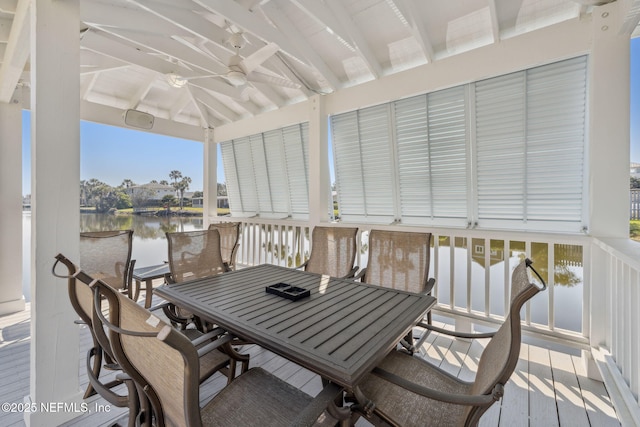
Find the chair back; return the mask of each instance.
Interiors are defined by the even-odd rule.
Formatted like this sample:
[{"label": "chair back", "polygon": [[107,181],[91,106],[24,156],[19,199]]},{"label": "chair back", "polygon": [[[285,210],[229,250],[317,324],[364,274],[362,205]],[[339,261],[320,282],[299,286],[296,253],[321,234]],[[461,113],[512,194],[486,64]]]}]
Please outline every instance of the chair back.
[{"label": "chair back", "polygon": [[211,229],[217,229],[220,235],[220,241],[221,255],[224,262],[228,265],[231,270],[235,269],[235,263],[237,250],[239,246],[239,241],[241,222],[234,222],[224,223],[220,223],[210,224],[208,228]]},{"label": "chair back", "polygon": [[312,246],[310,256],[305,265],[305,271],[337,277],[344,277],[352,273],[357,247],[357,236],[358,228],[329,227],[317,226],[313,228],[312,237]]},{"label": "chair back", "polygon": [[130,282],[132,271],[131,254],[132,250],[133,230],[114,230],[110,231],[84,232],[80,233],[80,268],[94,278],[101,279],[116,289],[126,289]]},{"label": "chair back", "polygon": [[201,426],[199,407],[199,360],[197,351],[188,338],[144,308],[119,293],[104,282],[96,280],[91,286],[96,290],[94,302],[98,305],[101,298],[107,299],[109,306],[109,319],[101,317],[101,322],[109,331],[116,359],[122,368],[148,397],[154,410],[156,426],[173,425]]},{"label": "chair back", "polygon": [[[88,285],[93,279],[62,254],[58,254],[52,270],[54,275],[61,278],[67,278],[68,282],[68,292],[70,301],[72,306],[82,321],[88,326],[91,333],[94,344],[103,350],[107,355],[113,359],[113,355],[109,340],[103,329],[93,327],[96,320],[96,316],[94,310],[94,299],[93,292]],[[63,276],[55,272],[57,263],[63,263],[68,268],[68,275]]]},{"label": "chair back", "polygon": [[220,235],[217,229],[209,229],[207,230],[202,230],[183,232],[167,232],[166,235],[168,243],[168,255],[171,280],[177,283],[195,279],[207,277],[227,271],[221,255]]},{"label": "chair back", "polygon": [[431,242],[431,233],[405,232],[393,231],[371,230],[369,236],[369,253],[368,264],[363,279],[366,283],[418,293],[424,292],[427,287],[430,260]]},{"label": "chair back", "polygon": [[[545,282],[531,266],[532,260],[526,259],[519,264],[512,273],[510,306],[507,317],[504,322],[486,346],[480,358],[476,375],[472,390],[472,394],[489,394],[497,384],[505,385],[514,371],[519,357],[521,342],[521,319],[520,312],[524,304],[535,295],[546,288]],[[475,425],[481,416],[491,405],[472,407],[467,408],[467,425]],[[540,287],[530,281],[527,269],[533,270],[541,283]]]}]

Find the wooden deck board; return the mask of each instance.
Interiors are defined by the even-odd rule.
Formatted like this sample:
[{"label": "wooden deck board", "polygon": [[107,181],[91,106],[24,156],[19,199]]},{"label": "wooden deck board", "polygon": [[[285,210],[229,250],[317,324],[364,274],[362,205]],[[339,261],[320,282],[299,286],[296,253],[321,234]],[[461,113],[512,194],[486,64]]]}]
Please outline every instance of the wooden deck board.
[{"label": "wooden deck board", "polygon": [[[523,343],[516,371],[507,385],[504,399],[490,408],[479,421],[481,427],[514,426],[620,426],[604,385],[600,382],[587,378],[579,357]],[[22,402],[29,391],[29,309],[19,313],[0,317],[0,402]],[[487,340],[472,341],[455,340],[436,334],[430,334],[419,350],[421,356],[466,380],[472,380],[480,357]],[[251,354],[250,366],[261,366],[306,392],[315,396],[323,387],[318,376],[256,345],[240,346],[240,352]],[[118,420],[122,425],[127,409],[111,407],[110,412],[92,413],[85,414],[65,424],[65,427],[111,425]],[[92,344],[87,328],[80,327],[79,380],[83,391],[87,383],[85,364],[86,351]],[[201,403],[203,404],[215,396],[226,384],[226,378],[218,373],[204,383],[201,389]],[[25,426],[23,414],[0,412],[0,426]],[[108,404],[97,395],[88,400],[91,408],[97,404]],[[357,422],[357,427],[365,427],[370,425],[362,419]]]}]

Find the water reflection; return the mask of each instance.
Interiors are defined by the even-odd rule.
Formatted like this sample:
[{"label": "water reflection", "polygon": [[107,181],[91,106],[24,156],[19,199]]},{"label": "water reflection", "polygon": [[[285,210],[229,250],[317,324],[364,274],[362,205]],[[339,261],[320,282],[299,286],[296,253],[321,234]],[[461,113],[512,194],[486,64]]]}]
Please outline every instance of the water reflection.
[{"label": "water reflection", "polygon": [[[503,316],[508,303],[505,296],[510,284],[510,273],[527,255],[525,242],[517,241],[508,241],[508,247],[504,240],[490,240],[487,246],[484,239],[472,239],[470,246],[465,238],[453,238],[453,248],[449,237],[439,237],[438,299],[441,304],[453,304],[458,307],[467,307],[469,298],[472,311],[484,312],[488,304],[489,314]],[[583,252],[581,246],[556,244],[552,246],[543,242],[531,242],[529,256],[534,262],[534,266],[545,281],[549,283],[550,248],[553,248],[553,290],[539,294],[530,303],[531,322],[577,332],[582,331],[583,271]],[[553,301],[553,325],[549,325],[550,301]],[[452,280],[454,284],[453,296],[450,286]],[[508,267],[505,274],[505,261]],[[466,289],[469,282],[471,289]]]},{"label": "water reflection", "polygon": [[[136,260],[136,266],[141,267],[161,263],[167,259],[168,247],[165,234],[166,232],[199,230],[203,228],[203,219],[199,217],[163,217],[96,214],[80,214],[80,231],[94,231],[128,229],[133,229],[132,258]],[[26,301],[30,301],[30,256],[31,234],[31,212],[23,212],[23,290]]]}]

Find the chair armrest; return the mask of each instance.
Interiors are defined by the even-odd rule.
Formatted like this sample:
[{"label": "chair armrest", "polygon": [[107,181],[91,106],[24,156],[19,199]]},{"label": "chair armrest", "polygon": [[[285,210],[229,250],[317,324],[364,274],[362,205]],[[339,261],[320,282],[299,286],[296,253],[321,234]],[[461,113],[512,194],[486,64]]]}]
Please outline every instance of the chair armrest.
[{"label": "chair armrest", "polygon": [[296,269],[302,269],[306,268],[307,264],[308,264],[308,260],[306,261],[300,265],[292,268]]},{"label": "chair armrest", "polygon": [[353,277],[354,281],[362,281],[362,279],[366,274],[367,267],[366,269],[366,267],[362,269],[358,272],[358,274]]},{"label": "chair armrest", "polygon": [[349,279],[350,278],[354,278],[359,268],[358,266],[354,266],[347,274],[341,278]]},{"label": "chair armrest", "polygon": [[216,328],[206,333],[204,333],[191,341],[193,345],[197,347],[199,345],[211,340],[216,339],[221,336],[225,334],[226,332],[224,329],[220,328]]},{"label": "chair armrest", "polygon": [[404,389],[416,394],[435,400],[461,405],[487,405],[499,400],[504,395],[504,386],[498,382],[490,394],[482,395],[464,395],[448,393],[422,386],[414,383],[405,379],[380,368],[377,367],[371,372],[375,375]]},{"label": "chair armrest", "polygon": [[425,287],[424,293],[429,294],[430,294],[436,283],[435,278],[429,278]]},{"label": "chair armrest", "polygon": [[490,338],[494,336],[496,332],[478,333],[469,333],[453,331],[441,328],[423,322],[419,322],[417,326],[433,331],[443,334],[459,338],[475,339]]},{"label": "chair armrest", "polygon": [[291,425],[296,427],[311,426],[315,423],[320,416],[334,400],[338,396],[342,393],[343,388],[333,383],[328,383],[323,389],[298,415]]},{"label": "chair armrest", "polygon": [[[226,344],[231,342],[234,338],[232,335],[226,334],[225,335],[197,349],[198,356],[201,357],[206,354],[212,351],[221,347]],[[197,340],[203,337],[199,337]]]}]

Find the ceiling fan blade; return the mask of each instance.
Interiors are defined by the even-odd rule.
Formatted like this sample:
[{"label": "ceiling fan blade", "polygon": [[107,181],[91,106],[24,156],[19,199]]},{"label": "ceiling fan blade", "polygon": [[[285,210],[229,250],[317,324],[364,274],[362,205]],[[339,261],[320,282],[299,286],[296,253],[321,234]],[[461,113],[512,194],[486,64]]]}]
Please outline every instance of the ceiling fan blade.
[{"label": "ceiling fan blade", "polygon": [[301,85],[298,84],[286,79],[278,77],[268,74],[255,71],[246,76],[249,81],[263,83],[285,87],[295,89],[300,89]]},{"label": "ceiling fan blade", "polygon": [[268,43],[263,47],[258,50],[252,54],[243,59],[239,64],[239,65],[245,73],[245,74],[249,74],[276,53],[279,49],[278,45],[274,43]]}]

